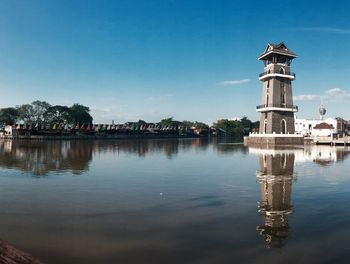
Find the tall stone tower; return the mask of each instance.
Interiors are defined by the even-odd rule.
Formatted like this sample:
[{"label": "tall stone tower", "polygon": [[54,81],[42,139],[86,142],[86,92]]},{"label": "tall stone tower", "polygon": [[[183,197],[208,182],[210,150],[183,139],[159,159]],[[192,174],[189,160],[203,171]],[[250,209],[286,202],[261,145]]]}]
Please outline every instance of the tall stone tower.
[{"label": "tall stone tower", "polygon": [[260,121],[260,133],[267,134],[295,134],[294,119],[294,112],[298,112],[298,107],[293,105],[292,88],[291,82],[295,79],[295,74],[291,72],[291,61],[298,56],[286,47],[286,46],[283,42],[277,45],[275,44],[268,44],[263,54],[258,58],[264,62],[264,71],[258,78],[263,82],[262,99],[262,104],[257,107],[257,112],[261,112]]}]

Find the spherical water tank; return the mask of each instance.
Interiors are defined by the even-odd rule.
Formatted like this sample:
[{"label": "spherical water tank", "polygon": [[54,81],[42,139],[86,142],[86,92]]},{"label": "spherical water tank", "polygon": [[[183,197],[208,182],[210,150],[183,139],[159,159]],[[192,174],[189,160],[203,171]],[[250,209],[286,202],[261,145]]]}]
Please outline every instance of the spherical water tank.
[{"label": "spherical water tank", "polygon": [[326,114],[326,110],[323,106],[322,104],[319,109],[319,112],[321,116],[324,116]]}]

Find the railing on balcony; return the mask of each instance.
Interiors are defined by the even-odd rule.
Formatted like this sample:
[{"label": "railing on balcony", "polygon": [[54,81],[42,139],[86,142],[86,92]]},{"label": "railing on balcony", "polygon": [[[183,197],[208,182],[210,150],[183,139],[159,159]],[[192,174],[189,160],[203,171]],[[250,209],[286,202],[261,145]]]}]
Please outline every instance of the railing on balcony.
[{"label": "railing on balcony", "polygon": [[298,106],[294,105],[290,105],[278,104],[263,104],[265,105],[260,105],[255,108],[258,109],[273,107],[280,108],[292,109],[298,111]]},{"label": "railing on balcony", "polygon": [[287,71],[283,72],[281,72],[277,70],[275,71],[270,71],[264,72],[260,74],[259,73],[259,77],[262,77],[269,74],[278,74],[292,76],[295,78],[295,73]]}]

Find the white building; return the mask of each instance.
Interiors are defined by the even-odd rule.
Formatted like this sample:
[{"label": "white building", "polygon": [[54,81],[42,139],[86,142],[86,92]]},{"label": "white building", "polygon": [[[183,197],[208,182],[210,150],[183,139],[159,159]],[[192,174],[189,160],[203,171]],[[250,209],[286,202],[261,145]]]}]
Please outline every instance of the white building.
[{"label": "white building", "polygon": [[4,129],[0,132],[0,138],[3,138],[8,137],[13,135],[13,127],[9,125],[6,125]]},{"label": "white building", "polygon": [[[337,133],[337,120],[332,118],[328,118],[323,120],[321,119],[300,119],[296,118],[295,121],[295,132],[296,134],[300,134],[304,136],[330,136],[333,134]],[[333,126],[333,129],[317,129],[317,127],[316,126],[322,124],[320,123],[325,123],[331,126]]]}]

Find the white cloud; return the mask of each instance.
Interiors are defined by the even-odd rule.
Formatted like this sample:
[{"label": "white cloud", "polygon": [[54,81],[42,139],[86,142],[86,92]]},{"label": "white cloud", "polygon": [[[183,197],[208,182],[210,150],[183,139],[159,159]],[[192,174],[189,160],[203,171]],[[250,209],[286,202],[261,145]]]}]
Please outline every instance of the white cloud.
[{"label": "white cloud", "polygon": [[350,34],[350,29],[337,28],[329,27],[305,27],[303,28],[298,28],[298,30],[305,31],[319,32],[324,33],[341,34]]},{"label": "white cloud", "polygon": [[293,99],[295,101],[315,101],[319,100],[328,101],[345,100],[350,99],[350,93],[347,91],[340,88],[332,88],[328,90],[327,90],[322,94],[307,94],[294,96]]},{"label": "white cloud", "polygon": [[242,84],[250,82],[250,79],[243,79],[239,80],[227,80],[219,82],[218,85],[225,86],[230,86],[235,85]]},{"label": "white cloud", "polygon": [[350,99],[350,93],[346,91],[339,88],[333,88],[326,91],[325,94],[328,100],[329,99]]},{"label": "white cloud", "polygon": [[293,99],[295,101],[311,101],[320,100],[321,96],[320,95],[310,94],[306,94],[302,95],[294,96]]}]

